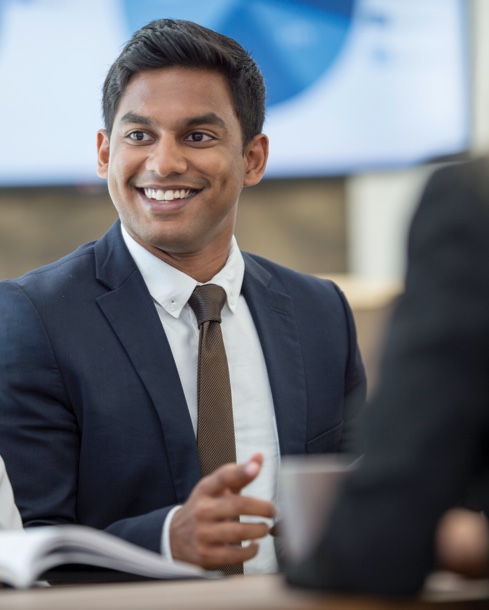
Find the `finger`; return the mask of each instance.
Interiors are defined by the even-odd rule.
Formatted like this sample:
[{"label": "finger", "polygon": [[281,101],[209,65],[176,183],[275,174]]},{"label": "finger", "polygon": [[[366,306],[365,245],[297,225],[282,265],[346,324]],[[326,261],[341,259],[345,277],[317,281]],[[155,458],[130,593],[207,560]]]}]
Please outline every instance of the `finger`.
[{"label": "finger", "polygon": [[218,569],[225,565],[234,565],[243,563],[256,556],[260,546],[255,542],[251,542],[246,546],[216,545],[217,546],[207,545],[203,545],[200,549],[200,558],[199,565],[207,569]]},{"label": "finger", "polygon": [[222,466],[209,476],[203,478],[198,484],[201,492],[208,495],[215,496],[222,494],[226,490],[230,490],[235,493],[239,493],[243,488],[256,478],[260,471],[263,461],[261,454],[257,454],[243,464],[227,464]]},{"label": "finger", "polygon": [[261,467],[264,459],[263,454],[258,452],[258,453],[253,454],[249,459],[248,462],[249,462],[253,461],[259,463]]},{"label": "finger", "polygon": [[207,503],[205,517],[208,520],[220,521],[226,519],[231,519],[242,515],[272,519],[276,517],[277,510],[275,506],[272,502],[252,497],[231,494],[212,499],[215,501]]},{"label": "finger", "polygon": [[265,537],[269,532],[269,526],[265,523],[243,523],[230,521],[226,521],[208,525],[199,531],[199,542],[204,544],[215,545],[235,543],[239,543],[246,541],[256,540]]}]

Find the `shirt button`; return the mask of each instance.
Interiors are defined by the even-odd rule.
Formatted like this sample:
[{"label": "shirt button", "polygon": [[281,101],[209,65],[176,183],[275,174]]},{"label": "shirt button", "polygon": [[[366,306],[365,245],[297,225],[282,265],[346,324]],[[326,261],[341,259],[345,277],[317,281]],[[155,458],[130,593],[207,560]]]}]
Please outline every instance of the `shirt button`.
[{"label": "shirt button", "polygon": [[175,303],[173,301],[170,306],[170,310],[173,311],[175,311],[177,307]]}]

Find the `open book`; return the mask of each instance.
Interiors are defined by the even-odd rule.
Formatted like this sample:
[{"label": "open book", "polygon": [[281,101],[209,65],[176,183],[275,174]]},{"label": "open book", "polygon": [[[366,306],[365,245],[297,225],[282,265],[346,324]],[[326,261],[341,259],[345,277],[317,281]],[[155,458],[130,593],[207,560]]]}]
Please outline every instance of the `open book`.
[{"label": "open book", "polygon": [[158,554],[135,545],[104,532],[89,527],[76,525],[50,526],[21,530],[0,531],[0,582],[16,588],[26,588],[31,586],[51,569],[75,563],[96,568],[105,568],[126,574],[145,578],[164,579],[203,578],[216,575],[191,564],[167,560]]}]

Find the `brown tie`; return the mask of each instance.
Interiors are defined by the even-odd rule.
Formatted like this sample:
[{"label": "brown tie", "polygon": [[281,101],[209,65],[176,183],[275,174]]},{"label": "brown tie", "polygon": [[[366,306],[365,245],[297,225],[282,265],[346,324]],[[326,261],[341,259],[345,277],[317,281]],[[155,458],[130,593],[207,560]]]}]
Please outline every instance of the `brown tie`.
[{"label": "brown tie", "polygon": [[197,286],[189,299],[189,303],[195,313],[200,330],[198,360],[198,409],[197,442],[202,477],[210,474],[225,463],[236,462],[236,457],[232,403],[228,366],[220,325],[222,308],[226,298],[225,290],[218,285],[208,284],[201,286]]},{"label": "brown tie", "polygon": [[[209,475],[222,465],[231,462],[236,462],[236,455],[232,401],[228,367],[221,329],[221,311],[226,299],[226,294],[222,287],[211,284],[196,287],[189,300],[189,304],[195,313],[199,327],[198,378],[198,407],[197,444],[202,476]],[[233,566],[223,566],[222,570],[227,574],[243,574],[243,564]]]}]

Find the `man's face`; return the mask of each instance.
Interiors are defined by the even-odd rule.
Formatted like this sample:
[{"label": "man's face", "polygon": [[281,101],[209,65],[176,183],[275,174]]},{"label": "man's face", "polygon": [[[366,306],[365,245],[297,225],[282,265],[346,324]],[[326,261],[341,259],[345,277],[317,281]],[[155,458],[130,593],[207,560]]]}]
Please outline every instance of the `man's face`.
[{"label": "man's face", "polygon": [[268,148],[265,135],[256,136],[243,152],[241,130],[224,77],[215,71],[181,68],[177,67],[142,72],[132,78],[120,102],[110,139],[104,129],[98,133],[99,176],[107,178],[110,195],[124,226],[135,240],[161,258],[170,262],[172,258],[202,255],[208,257],[226,255],[234,229],[238,199],[243,186],[257,184],[264,172]]}]

